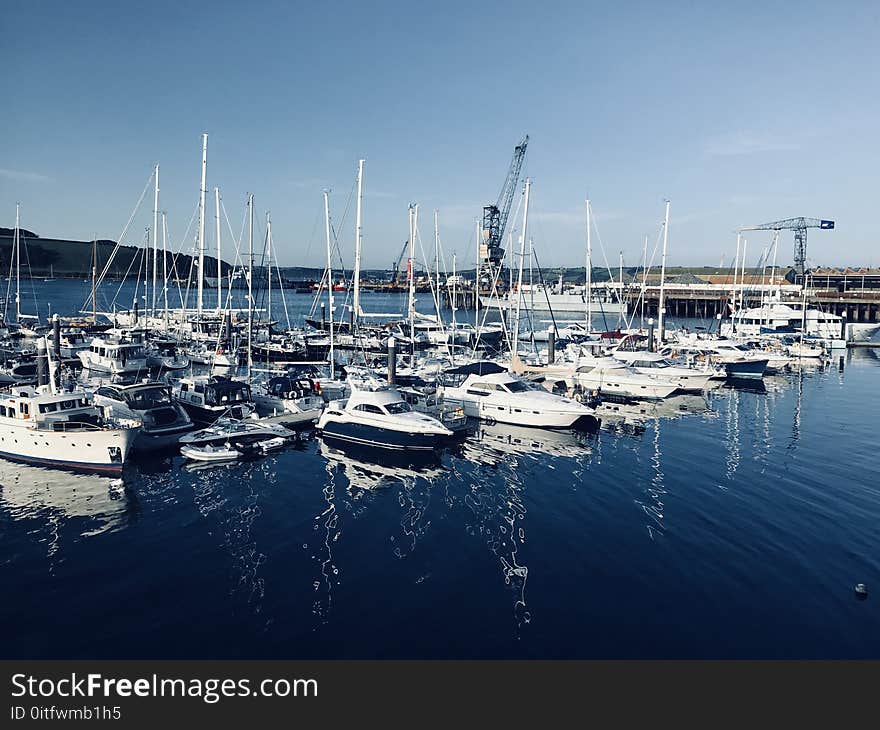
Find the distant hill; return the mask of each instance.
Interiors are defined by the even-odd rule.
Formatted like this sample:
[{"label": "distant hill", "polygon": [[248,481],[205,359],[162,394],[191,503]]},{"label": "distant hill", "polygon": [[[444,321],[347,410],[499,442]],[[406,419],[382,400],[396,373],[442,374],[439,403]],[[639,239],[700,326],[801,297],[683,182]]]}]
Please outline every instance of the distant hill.
[{"label": "distant hill", "polygon": [[[21,228],[21,268],[23,275],[46,276],[51,270],[56,277],[86,278],[91,275],[93,252],[93,242],[42,238]],[[108,274],[112,278],[120,278],[128,274],[134,277],[142,263],[143,248],[131,246],[121,246]],[[5,273],[9,271],[13,256],[14,232],[5,228],[0,230],[0,272]],[[97,240],[97,262],[98,274],[102,271],[117,243],[110,240]],[[192,255],[180,254],[176,258],[177,277],[186,278],[191,269]],[[205,256],[205,276],[217,277],[217,261],[215,257]],[[173,269],[175,257],[169,252],[166,259],[170,273]],[[223,275],[227,276],[232,267],[225,260],[222,264]]]}]

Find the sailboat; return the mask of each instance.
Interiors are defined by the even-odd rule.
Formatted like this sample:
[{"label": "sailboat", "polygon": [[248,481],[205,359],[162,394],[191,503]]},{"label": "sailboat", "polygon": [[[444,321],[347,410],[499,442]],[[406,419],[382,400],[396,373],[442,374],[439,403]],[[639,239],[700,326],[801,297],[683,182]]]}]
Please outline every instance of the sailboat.
[{"label": "sailboat", "polygon": [[51,281],[55,281],[54,273],[52,264],[50,264],[50,275],[47,277],[43,277],[43,281],[47,282]]}]

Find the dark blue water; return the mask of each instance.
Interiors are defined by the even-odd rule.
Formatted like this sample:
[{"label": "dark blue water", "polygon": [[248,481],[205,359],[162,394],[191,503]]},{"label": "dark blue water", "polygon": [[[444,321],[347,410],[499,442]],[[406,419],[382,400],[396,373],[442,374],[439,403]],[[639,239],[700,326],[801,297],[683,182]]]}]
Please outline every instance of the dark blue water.
[{"label": "dark blue water", "polygon": [[[764,389],[721,388],[710,393],[701,412],[612,424],[595,436],[484,430],[434,463],[406,469],[331,452],[314,440],[259,461],[188,472],[179,457],[133,464],[120,491],[106,481],[2,463],[0,467],[0,619],[3,657],[880,657],[880,474],[876,445],[876,416],[880,403],[880,362],[871,350],[858,350],[826,370],[766,378]],[[875,589],[866,601],[857,601],[852,587],[860,581]],[[66,283],[51,283],[53,301],[64,302]]]}]

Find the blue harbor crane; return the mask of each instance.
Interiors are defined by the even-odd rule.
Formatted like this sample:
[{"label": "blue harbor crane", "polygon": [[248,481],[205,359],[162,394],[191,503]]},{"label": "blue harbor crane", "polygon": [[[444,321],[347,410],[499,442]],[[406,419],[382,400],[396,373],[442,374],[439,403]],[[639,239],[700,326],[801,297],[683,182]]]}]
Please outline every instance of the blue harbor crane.
[{"label": "blue harbor crane", "polygon": [[828,229],[835,229],[835,222],[831,220],[799,217],[753,226],[742,227],[740,231],[765,230],[793,230],[795,242],[794,255],[794,266],[798,275],[803,277],[805,272],[807,231],[808,228]]},{"label": "blue harbor crane", "polygon": [[504,255],[502,242],[515,192],[524,160],[529,138],[527,134],[522,141],[515,148],[508,173],[496,203],[483,208],[482,239],[480,254],[481,264],[496,267],[500,266]]}]

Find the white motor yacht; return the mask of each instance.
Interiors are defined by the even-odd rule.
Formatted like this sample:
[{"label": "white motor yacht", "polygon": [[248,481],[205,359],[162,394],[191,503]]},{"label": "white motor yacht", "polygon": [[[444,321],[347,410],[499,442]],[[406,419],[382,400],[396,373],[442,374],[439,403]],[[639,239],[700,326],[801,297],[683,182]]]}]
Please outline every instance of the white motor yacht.
[{"label": "white motor yacht", "polygon": [[357,444],[402,451],[429,451],[438,448],[448,439],[453,436],[453,432],[436,419],[426,414],[414,411],[395,388],[375,378],[353,377],[349,374],[351,393],[347,400],[339,400],[330,402],[318,421],[317,428],[323,437]]},{"label": "white motor yacht", "polygon": [[53,467],[110,474],[120,474],[132,446],[142,426],[138,420],[106,418],[103,409],[96,406],[89,395],[82,390],[58,391],[47,384],[37,386],[14,386],[0,394],[0,456],[12,460]]},{"label": "white motor yacht", "polygon": [[505,372],[489,374],[470,374],[458,385],[445,384],[439,387],[444,404],[461,406],[467,416],[486,421],[545,428],[598,427],[598,420],[593,409],[574,400],[550,392],[532,384],[515,374]]}]

